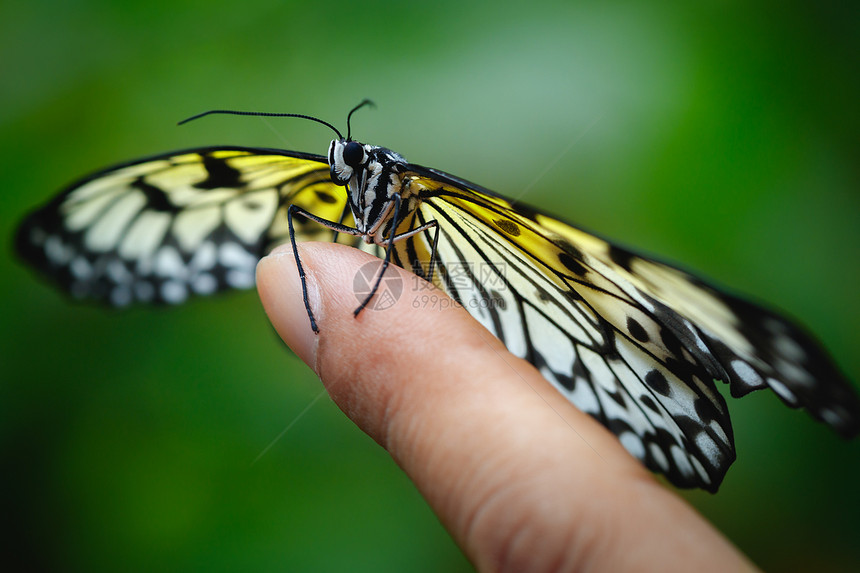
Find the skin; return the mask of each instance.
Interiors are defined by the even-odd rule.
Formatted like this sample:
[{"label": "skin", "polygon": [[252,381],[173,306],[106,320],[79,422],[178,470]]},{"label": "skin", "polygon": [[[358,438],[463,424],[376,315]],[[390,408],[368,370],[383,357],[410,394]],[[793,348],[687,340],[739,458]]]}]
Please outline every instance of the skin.
[{"label": "skin", "polygon": [[[353,293],[353,278],[362,264],[379,260],[356,249],[334,244],[306,243],[298,246],[307,275],[310,302],[321,332],[313,334],[302,301],[300,283],[290,246],[281,247],[260,261],[257,272],[259,294],[269,318],[283,339],[320,377],[332,399],[350,419],[388,451],[415,484],[459,546],[479,571],[750,571],[756,569],[741,553],[686,503],[657,482],[604,427],[566,401],[530,364],[512,355],[462,308],[455,308],[447,296],[398,267],[390,267],[385,277],[400,274],[405,289],[391,309],[363,311],[356,320],[352,314],[359,303]],[[424,304],[431,296],[436,304]]]}]

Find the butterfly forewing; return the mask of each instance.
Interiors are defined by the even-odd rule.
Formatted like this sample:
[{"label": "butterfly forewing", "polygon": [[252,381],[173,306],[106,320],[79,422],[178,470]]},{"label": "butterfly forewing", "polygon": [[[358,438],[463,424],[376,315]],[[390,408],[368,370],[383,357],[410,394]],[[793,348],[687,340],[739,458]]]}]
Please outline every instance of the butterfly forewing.
[{"label": "butterfly forewing", "polygon": [[[76,297],[103,300],[118,307],[136,301],[147,302],[180,303],[193,294],[209,294],[227,289],[253,287],[256,261],[275,245],[287,241],[286,208],[293,203],[326,217],[340,218],[346,204],[342,190],[331,182],[325,158],[308,155],[284,155],[272,150],[236,148],[213,148],[177,152],[115,167],[74,184],[47,205],[29,216],[17,233],[16,246],[19,254]],[[300,240],[331,240],[331,232],[309,221],[300,219],[295,223]]]}]

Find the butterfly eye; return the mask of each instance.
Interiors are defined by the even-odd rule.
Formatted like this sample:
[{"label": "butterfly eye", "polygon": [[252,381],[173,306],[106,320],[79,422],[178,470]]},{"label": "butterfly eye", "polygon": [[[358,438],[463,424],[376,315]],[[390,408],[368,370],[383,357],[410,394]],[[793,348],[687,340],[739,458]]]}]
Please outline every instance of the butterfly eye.
[{"label": "butterfly eye", "polygon": [[349,141],[345,146],[342,154],[344,162],[351,167],[358,167],[364,158],[364,151],[363,147],[360,143],[353,141]]}]

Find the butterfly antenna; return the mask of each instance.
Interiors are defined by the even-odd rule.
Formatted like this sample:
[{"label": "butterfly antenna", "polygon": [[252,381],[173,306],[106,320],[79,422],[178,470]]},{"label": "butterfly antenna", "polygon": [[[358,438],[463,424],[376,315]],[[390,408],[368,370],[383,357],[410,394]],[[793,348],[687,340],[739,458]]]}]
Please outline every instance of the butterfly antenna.
[{"label": "butterfly antenna", "polygon": [[347,141],[351,141],[351,130],[350,121],[353,113],[365,106],[375,107],[375,104],[369,99],[365,99],[354,107],[349,113],[347,119],[347,129],[348,127]]},{"label": "butterfly antenna", "polygon": [[[176,125],[181,125],[208,115],[230,115],[249,116],[272,117],[295,117],[310,120],[319,123],[328,127],[337,134],[338,139],[343,139],[342,134],[331,124],[315,117],[301,114],[283,113],[255,112],[228,110],[211,110],[194,115],[181,121]],[[354,111],[370,101],[366,100],[353,109]]]}]

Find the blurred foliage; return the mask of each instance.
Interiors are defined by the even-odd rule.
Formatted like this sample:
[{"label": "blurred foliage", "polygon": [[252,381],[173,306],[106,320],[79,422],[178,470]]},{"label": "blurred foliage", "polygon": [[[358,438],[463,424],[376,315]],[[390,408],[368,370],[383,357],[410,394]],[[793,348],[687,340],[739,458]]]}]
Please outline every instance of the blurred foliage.
[{"label": "blurred foliage", "polygon": [[[202,110],[221,108],[309,113],[342,125],[346,110],[366,96],[379,105],[356,116],[352,131],[360,139],[394,148],[413,161],[445,170],[558,214],[625,243],[676,260],[800,318],[820,337],[855,383],[860,377],[857,325],[860,320],[860,213],[858,12],[852,3],[632,2],[431,3],[258,1],[243,4],[194,0],[135,2],[6,0],[0,9],[1,236],[9,238],[22,214],[80,175],[117,161],[171,149],[225,143],[325,152],[330,133],[309,121],[212,118],[178,128],[175,121]],[[7,541],[32,570],[466,570],[470,567],[397,466],[324,397],[305,411],[322,390],[314,376],[277,340],[252,292],[198,301],[176,310],[113,312],[68,303],[14,260],[8,247],[0,259],[5,310],[0,348],[0,415]],[[730,539],[765,569],[839,571],[859,563],[860,448],[763,393],[731,403],[739,457],[718,494],[684,493]],[[253,460],[290,424],[290,430],[257,461]]]}]

